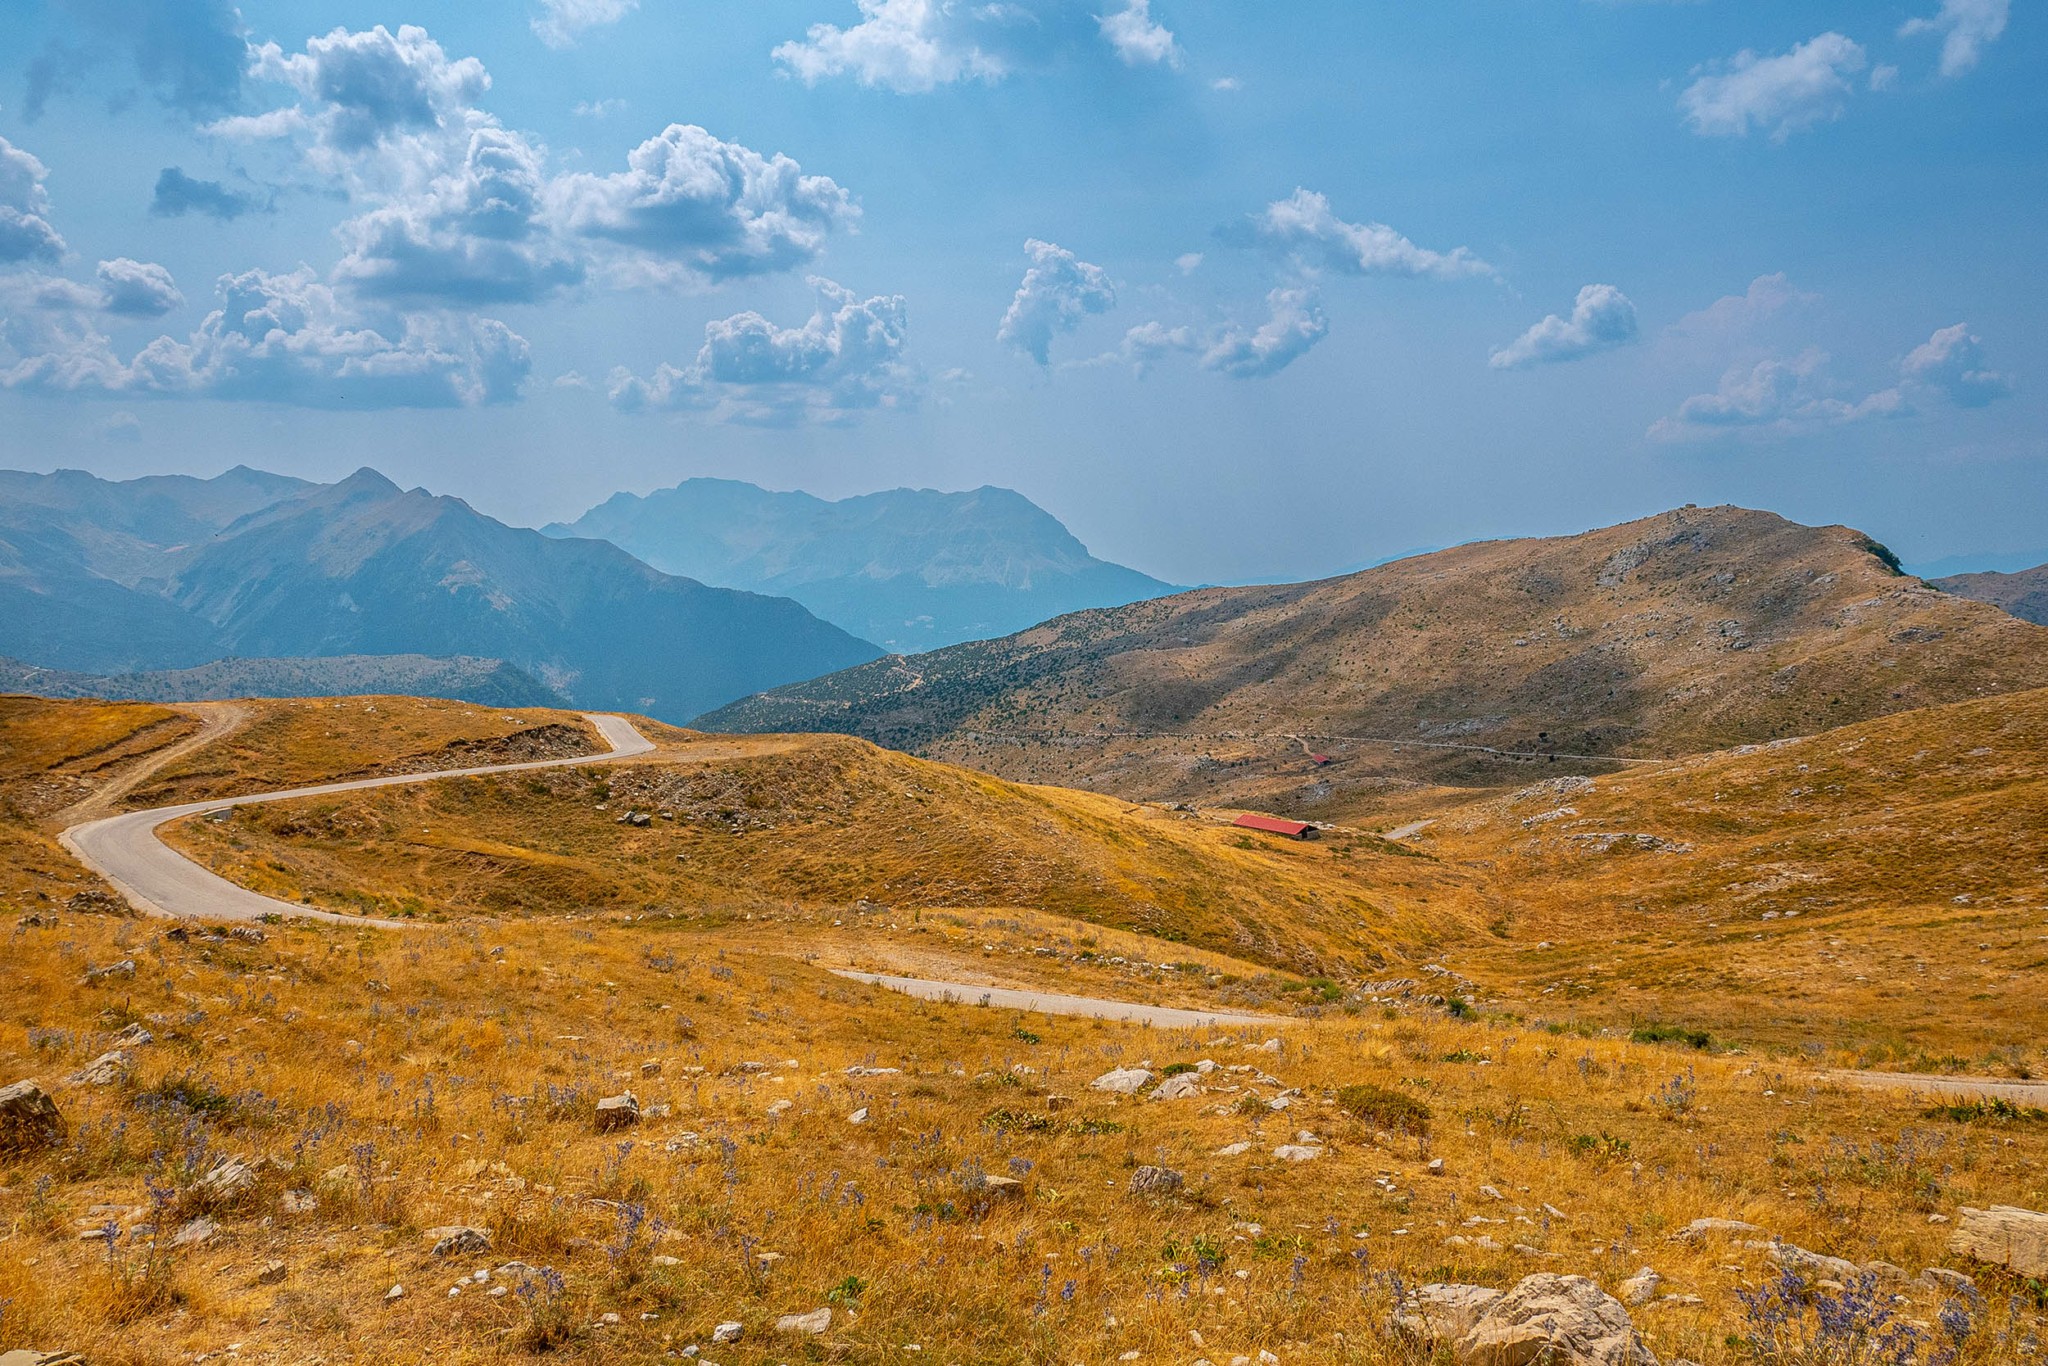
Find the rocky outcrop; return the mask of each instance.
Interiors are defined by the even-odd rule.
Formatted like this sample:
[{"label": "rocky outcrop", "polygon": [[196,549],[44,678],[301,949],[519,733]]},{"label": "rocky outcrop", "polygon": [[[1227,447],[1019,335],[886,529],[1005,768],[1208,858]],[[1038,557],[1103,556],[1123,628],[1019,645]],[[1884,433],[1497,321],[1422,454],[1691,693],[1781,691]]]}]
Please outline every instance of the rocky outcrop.
[{"label": "rocky outcrop", "polygon": [[1133,1195],[1164,1195],[1178,1193],[1184,1185],[1184,1177],[1182,1173],[1169,1168],[1148,1165],[1137,1167],[1128,1184],[1128,1192]]},{"label": "rocky outcrop", "polygon": [[53,1147],[63,1142],[67,1134],[67,1126],[54,1100],[31,1078],[0,1088],[0,1151],[31,1152]]},{"label": "rocky outcrop", "polygon": [[1539,1273],[1525,1278],[1506,1293],[1475,1285],[1429,1284],[1407,1296],[1391,1323],[1396,1334],[1416,1345],[1434,1350],[1447,1347],[1460,1366],[1657,1366],[1656,1359],[1637,1335],[1627,1310],[1592,1281],[1580,1276]]},{"label": "rocky outcrop", "polygon": [[1949,1251],[2002,1267],[2029,1278],[2048,1278],[2048,1214],[2014,1207],[1994,1206],[1984,1210],[1960,1208]]}]

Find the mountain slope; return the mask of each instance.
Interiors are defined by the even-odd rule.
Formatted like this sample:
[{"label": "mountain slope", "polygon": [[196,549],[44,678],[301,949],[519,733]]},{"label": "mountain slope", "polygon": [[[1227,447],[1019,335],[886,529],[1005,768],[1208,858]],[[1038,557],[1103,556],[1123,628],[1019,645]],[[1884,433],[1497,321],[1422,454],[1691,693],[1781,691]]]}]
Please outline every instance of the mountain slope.
[{"label": "mountain slope", "polygon": [[2048,564],[2013,573],[1984,572],[1956,575],[1932,581],[1936,587],[1956,595],[1992,604],[2027,622],[2048,626]]},{"label": "mountain slope", "polygon": [[180,561],[164,588],[171,601],[211,627],[223,652],[253,657],[460,654],[505,660],[586,707],[627,708],[678,721],[749,692],[871,659],[878,651],[787,601],[710,587],[660,573],[604,541],[550,539],[482,516],[457,499],[401,489],[367,468],[339,484],[319,488],[255,513]]},{"label": "mountain slope", "polygon": [[108,674],[57,671],[0,658],[0,690],[48,698],[94,698],[162,702],[339,696],[414,696],[466,701],[493,707],[559,707],[564,700],[529,675],[500,660],[469,658],[440,659],[419,655],[283,659],[222,659],[192,668]]},{"label": "mountain slope", "polygon": [[[1310,810],[1340,809],[1386,781],[1515,782],[1503,766],[1577,755],[1665,756],[1808,732],[1912,707],[2048,684],[2048,632],[1898,575],[1884,549],[1847,527],[1808,528],[1760,511],[1690,508],[1578,536],[1474,544],[1315,584],[1209,590],[1061,619],[1006,639],[877,663],[738,703],[701,722],[717,730],[837,730],[1018,778],[1086,780],[1129,795],[1226,797]],[[1491,750],[1523,751],[1539,758],[1510,762]]]},{"label": "mountain slope", "polygon": [[1098,560],[1055,518],[1012,490],[988,487],[962,493],[897,489],[830,502],[802,492],[772,492],[731,480],[693,479],[645,497],[619,493],[572,524],[545,528],[550,535],[585,535],[611,541],[663,571],[729,587],[788,596],[852,633],[904,654],[1006,634],[1068,612],[1127,603],[1175,591],[1173,587],[1122,566]]}]

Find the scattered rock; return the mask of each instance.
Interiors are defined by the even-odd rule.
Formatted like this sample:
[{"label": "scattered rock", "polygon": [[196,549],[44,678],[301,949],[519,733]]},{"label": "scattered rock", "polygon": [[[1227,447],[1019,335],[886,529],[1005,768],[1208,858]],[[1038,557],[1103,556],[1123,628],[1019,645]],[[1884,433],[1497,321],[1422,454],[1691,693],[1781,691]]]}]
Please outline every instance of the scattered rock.
[{"label": "scattered rock", "polygon": [[784,1097],[775,1101],[767,1107],[767,1113],[772,1116],[779,1116],[793,1108],[793,1102]]},{"label": "scattered rock", "polygon": [[1698,1218],[1671,1236],[1670,1241],[1687,1242],[1697,1242],[1711,1236],[1763,1235],[1765,1230],[1756,1225],[1742,1221],[1719,1218]]},{"label": "scattered rock", "polygon": [[258,1272],[255,1278],[255,1283],[261,1285],[277,1285],[287,1279],[288,1269],[284,1262],[275,1260],[265,1264]]},{"label": "scattered rock", "polygon": [[81,979],[82,984],[90,986],[114,979],[133,979],[136,973],[136,963],[131,959],[125,959],[116,963],[98,968],[88,967]]},{"label": "scattered rock", "polygon": [[1431,1176],[1445,1176],[1445,1160],[1440,1157],[1429,1160],[1427,1170]]},{"label": "scattered rock", "polygon": [[1213,1156],[1224,1158],[1239,1156],[1249,1151],[1251,1147],[1251,1143],[1242,1141],[1227,1145],[1217,1150]]},{"label": "scattered rock", "polygon": [[1480,1186],[1480,1194],[1486,1198],[1495,1201],[1500,1201],[1505,1198],[1500,1191],[1490,1184]]},{"label": "scattered rock", "polygon": [[1637,1335],[1627,1310],[1593,1281],[1581,1276],[1535,1273],[1490,1304],[1456,1344],[1455,1353],[1462,1366],[1522,1366],[1539,1361],[1562,1366],[1657,1366],[1656,1360]]},{"label": "scattered rock", "polygon": [[869,1110],[864,1106],[848,1116],[849,1123],[857,1125],[866,1123],[870,1116]]},{"label": "scattered rock", "polygon": [[662,1075],[663,1065],[659,1060],[650,1060],[642,1063],[640,1067],[640,1074],[644,1077],[658,1077]]},{"label": "scattered rock", "polygon": [[1816,1253],[1793,1244],[1779,1241],[1771,1244],[1766,1254],[1772,1260],[1789,1269],[1809,1277],[1823,1277],[1844,1282],[1856,1279],[1861,1273],[1861,1267],[1849,1260]]},{"label": "scattered rock", "polygon": [[1201,1095],[1205,1092],[1195,1073],[1181,1073],[1168,1078],[1149,1094],[1148,1100],[1158,1101],[1193,1098]]},{"label": "scattered rock", "polygon": [[86,1366],[85,1358],[66,1351],[46,1352],[23,1349],[15,1349],[0,1354],[0,1366]]},{"label": "scattered rock", "polygon": [[237,1203],[255,1190],[259,1180],[258,1166],[238,1157],[226,1156],[219,1159],[191,1188],[191,1197],[205,1207],[223,1207]]},{"label": "scattered rock", "polygon": [[983,1190],[992,1198],[1020,1198],[1024,1192],[1024,1183],[1018,1179],[1002,1176],[989,1176],[984,1179]]},{"label": "scattered rock", "polygon": [[119,1084],[127,1075],[132,1065],[132,1057],[125,1051],[115,1050],[103,1054],[65,1078],[66,1083],[75,1086],[103,1086]]},{"label": "scattered rock", "polygon": [[1273,1151],[1273,1155],[1282,1160],[1292,1162],[1306,1162],[1320,1157],[1324,1151],[1321,1147],[1298,1144],[1289,1144],[1276,1147]]},{"label": "scattered rock", "polygon": [[1621,1283],[1622,1302],[1630,1308],[1641,1307],[1656,1298],[1664,1278],[1652,1268],[1643,1267],[1632,1277]]},{"label": "scattered rock", "polygon": [[1965,1296],[1974,1293],[1976,1288],[1974,1279],[1966,1274],[1946,1268],[1928,1267],[1923,1270],[1917,1282],[1926,1288],[1946,1295]]},{"label": "scattered rock", "polygon": [[832,1321],[832,1309],[828,1306],[802,1314],[782,1315],[777,1321],[775,1326],[777,1332],[813,1335],[823,1334],[830,1329]]},{"label": "scattered rock", "polygon": [[280,1196],[280,1209],[283,1214],[292,1215],[312,1213],[317,1207],[317,1201],[312,1192],[303,1190],[287,1190]]},{"label": "scattered rock", "polygon": [[469,1226],[441,1226],[426,1230],[425,1236],[432,1241],[431,1256],[442,1257],[486,1251],[491,1247],[489,1231]]},{"label": "scattered rock", "polygon": [[1115,1094],[1134,1095],[1153,1080],[1153,1073],[1140,1068],[1113,1070],[1099,1077],[1090,1083],[1091,1089]]},{"label": "scattered rock", "polygon": [[1072,1097],[1060,1094],[1050,1094],[1045,1097],[1045,1107],[1048,1112],[1058,1112],[1071,1108],[1074,1102]]},{"label": "scattered rock", "polygon": [[203,1215],[189,1221],[179,1228],[170,1240],[170,1246],[174,1248],[201,1246],[211,1241],[219,1232],[219,1226],[212,1220]]},{"label": "scattered rock", "polygon": [[148,1045],[154,1042],[154,1035],[139,1022],[132,1022],[113,1036],[112,1042],[119,1048],[133,1048]]},{"label": "scattered rock", "polygon": [[1418,1344],[1424,1345],[1457,1341],[1473,1328],[1488,1309],[1502,1298],[1502,1292],[1482,1286],[1450,1283],[1430,1283],[1405,1296],[1393,1318],[1392,1327],[1396,1334]]},{"label": "scattered rock", "polygon": [[402,1284],[394,1284],[385,1294],[383,1298],[387,1304],[395,1302],[404,1297],[405,1291]]},{"label": "scattered rock", "polygon": [[0,1151],[29,1152],[56,1146],[65,1140],[67,1127],[55,1103],[36,1081],[30,1079],[17,1082],[0,1089]]},{"label": "scattered rock", "polygon": [[2025,1278],[2048,1278],[2048,1214],[2015,1207],[1994,1206],[1984,1210],[1965,1207],[1958,1210],[1957,1224],[1948,1244],[1951,1252],[2003,1267]]},{"label": "scattered rock", "polygon": [[712,1334],[713,1344],[731,1344],[740,1341],[744,1333],[744,1325],[736,1321],[727,1321],[716,1325]]},{"label": "scattered rock", "polygon": [[1131,1195],[1158,1195],[1175,1193],[1182,1189],[1185,1183],[1184,1174],[1169,1168],[1148,1165],[1138,1167],[1130,1179],[1127,1189]]},{"label": "scattered rock", "polygon": [[615,1096],[601,1098],[595,1106],[595,1125],[598,1133],[612,1132],[638,1124],[641,1118],[640,1107],[637,1097],[628,1091]]}]

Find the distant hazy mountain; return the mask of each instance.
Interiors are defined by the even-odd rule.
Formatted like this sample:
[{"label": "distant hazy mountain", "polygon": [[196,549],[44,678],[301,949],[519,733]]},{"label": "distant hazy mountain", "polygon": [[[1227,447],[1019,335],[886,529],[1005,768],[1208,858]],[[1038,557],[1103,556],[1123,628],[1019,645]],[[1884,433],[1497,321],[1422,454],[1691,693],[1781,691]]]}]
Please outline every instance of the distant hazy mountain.
[{"label": "distant hazy mountain", "polygon": [[2011,573],[1987,572],[1960,574],[1932,581],[1936,587],[1957,595],[1990,603],[2025,621],[2048,626],[2048,564]]},{"label": "distant hazy mountain", "polygon": [[0,494],[0,651],[34,665],[101,674],[174,669],[219,659],[418,655],[503,660],[579,705],[636,710],[679,721],[739,696],[875,658],[881,651],[814,617],[792,601],[715,588],[658,572],[612,545],[507,527],[455,499],[404,490],[367,468],[335,486],[312,485],[240,469],[210,481],[175,479],[113,483],[74,473],[5,476]]},{"label": "distant hazy mountain", "polygon": [[108,675],[58,671],[0,658],[0,690],[53,698],[94,698],[156,702],[208,701],[252,697],[274,698],[389,695],[439,697],[497,707],[562,706],[564,699],[522,671],[500,660],[468,658],[438,659],[415,655],[290,659],[226,659],[193,668]]},{"label": "distant hazy mountain", "polygon": [[1121,605],[1179,590],[1136,571],[1096,559],[1057,519],[1014,491],[989,486],[963,493],[897,489],[830,502],[802,492],[772,492],[736,480],[694,479],[647,496],[617,495],[572,524],[549,526],[546,534],[602,537],[667,572],[715,584],[791,597],[834,624],[901,654],[1010,633],[1072,611]]}]

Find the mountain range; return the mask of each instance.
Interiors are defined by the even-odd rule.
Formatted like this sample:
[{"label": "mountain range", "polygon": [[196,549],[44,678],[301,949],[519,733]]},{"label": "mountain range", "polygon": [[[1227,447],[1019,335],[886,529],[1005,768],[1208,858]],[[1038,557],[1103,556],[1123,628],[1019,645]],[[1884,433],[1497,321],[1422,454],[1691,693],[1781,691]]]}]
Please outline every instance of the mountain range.
[{"label": "mountain range", "polygon": [[2022,620],[2048,626],[2048,564],[2015,572],[1980,572],[1955,575],[1932,580],[1936,586],[1947,592],[1993,604]]},{"label": "mountain range", "polygon": [[1078,609],[1118,606],[1180,590],[1140,572],[1096,559],[1057,519],[1013,490],[985,486],[968,492],[895,489],[830,502],[803,492],[772,492],[743,482],[699,477],[645,496],[620,493],[574,522],[543,528],[547,535],[598,537],[610,541],[663,571],[718,585],[790,597],[840,628],[901,655],[1008,634]]},{"label": "mountain range", "polygon": [[221,657],[462,656],[505,662],[580,706],[631,710],[678,721],[753,691],[869,660],[880,651],[784,599],[712,587],[657,571],[607,542],[547,537],[485,517],[458,499],[405,490],[368,468],[334,485],[318,485],[238,468],[214,480],[152,479],[114,483],[71,471],[0,479],[0,614],[6,655],[40,667],[106,673],[188,668]]},{"label": "mountain range", "polygon": [[89,698],[154,702],[214,701],[247,698],[305,698],[347,696],[407,696],[449,699],[499,708],[560,707],[566,699],[527,674],[501,660],[458,657],[445,660],[416,654],[283,659],[225,659],[190,668],[104,674],[52,670],[0,657],[0,693],[20,693],[49,698]]},{"label": "mountain range", "polygon": [[1578,536],[1471,544],[1316,583],[1207,590],[1065,617],[1002,639],[878,661],[733,704],[697,722],[717,731],[839,731],[1012,778],[1090,785],[1131,797],[1232,800],[1306,812],[1353,810],[1390,785],[1502,782],[1505,765],[1542,764],[1546,773],[1599,771],[1591,757],[1653,758],[1793,736],[1915,707],[2048,685],[2048,630],[1902,574],[1889,550],[1849,527],[1804,527],[1763,511],[1691,507]]}]

